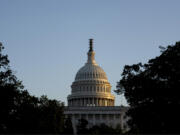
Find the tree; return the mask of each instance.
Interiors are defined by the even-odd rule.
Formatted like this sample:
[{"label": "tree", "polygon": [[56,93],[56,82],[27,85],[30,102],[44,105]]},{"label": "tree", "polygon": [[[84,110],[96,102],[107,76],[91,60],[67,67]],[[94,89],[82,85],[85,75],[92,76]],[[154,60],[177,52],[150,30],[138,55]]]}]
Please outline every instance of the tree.
[{"label": "tree", "polygon": [[77,129],[77,133],[80,134],[88,134],[89,132],[87,125],[88,127],[88,121],[85,119],[80,119],[78,120]]},{"label": "tree", "polygon": [[73,127],[72,122],[70,117],[69,117],[65,119],[64,125],[64,129],[63,133],[66,134],[73,134]]},{"label": "tree", "polygon": [[89,129],[89,133],[93,135],[105,135],[103,134],[109,135],[107,134],[111,135],[114,134],[112,135],[118,134],[122,134],[122,131],[119,125],[118,124],[116,128],[110,127],[112,126],[107,126],[107,125],[103,123],[99,125],[96,125],[92,127]]},{"label": "tree", "polygon": [[16,112],[14,116],[16,119],[12,121],[11,122],[11,127],[9,131],[7,132],[14,133],[35,133],[39,131],[38,125],[39,117],[39,108],[38,103],[39,105],[39,99],[37,97],[33,96],[32,96],[25,90],[21,90],[23,91],[20,91],[15,101],[16,103]]},{"label": "tree", "polygon": [[63,115],[64,107],[64,103],[61,102],[56,100],[51,100],[46,97],[47,96],[41,96],[40,100],[39,109],[39,121],[38,121],[40,133],[62,133],[64,129],[64,113]]},{"label": "tree", "polygon": [[4,48],[2,44],[0,42],[0,108],[0,133],[63,133],[64,127],[64,113],[63,115],[64,107],[64,103],[60,101],[48,99],[45,95],[40,98],[33,96],[30,95],[27,90],[25,90],[23,85],[22,84],[13,73],[11,69],[10,68],[9,63],[8,56],[3,54],[2,51]]},{"label": "tree", "polygon": [[149,60],[147,64],[135,64],[130,66],[126,65],[122,74],[122,79],[118,82],[116,91],[119,95],[124,93],[127,100],[130,106],[130,108],[127,114],[131,118],[128,123],[133,133],[137,132],[142,133],[180,133],[180,128],[179,124],[180,118],[180,110],[179,112],[180,104],[180,96],[179,92],[180,88],[180,42],[177,42],[174,46],[169,46],[166,48],[162,48],[161,55],[153,59]]},{"label": "tree", "polygon": [[15,102],[18,97],[19,92],[23,89],[23,84],[22,86],[21,81],[19,81],[13,73],[11,69],[10,68],[9,63],[8,56],[3,54],[2,52],[4,48],[1,42],[0,45],[0,107],[1,105],[0,114],[0,132],[4,133],[8,131],[10,131],[11,127],[11,122],[16,120],[18,118],[15,116],[17,111],[16,108],[16,102]]}]

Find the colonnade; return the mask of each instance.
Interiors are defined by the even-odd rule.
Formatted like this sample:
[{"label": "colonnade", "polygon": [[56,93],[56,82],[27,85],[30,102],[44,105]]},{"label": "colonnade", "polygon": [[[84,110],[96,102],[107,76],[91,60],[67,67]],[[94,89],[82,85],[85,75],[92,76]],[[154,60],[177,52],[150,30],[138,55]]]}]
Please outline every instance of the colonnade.
[{"label": "colonnade", "polygon": [[120,114],[71,114],[72,121],[75,125],[75,123],[77,124],[79,119],[85,119],[87,120],[89,124],[88,125],[89,127],[94,125],[98,125],[104,123],[109,126],[111,126],[115,128],[118,124],[122,127],[120,128],[123,128],[123,118],[121,117],[124,117]]},{"label": "colonnade", "polygon": [[76,98],[68,100],[68,106],[114,106],[114,100],[105,98]]},{"label": "colonnade", "polygon": [[81,92],[101,92],[110,93],[111,91],[111,86],[107,85],[99,85],[95,86],[97,85],[91,85],[93,86],[89,85],[88,85],[86,86],[72,86],[72,93]]}]

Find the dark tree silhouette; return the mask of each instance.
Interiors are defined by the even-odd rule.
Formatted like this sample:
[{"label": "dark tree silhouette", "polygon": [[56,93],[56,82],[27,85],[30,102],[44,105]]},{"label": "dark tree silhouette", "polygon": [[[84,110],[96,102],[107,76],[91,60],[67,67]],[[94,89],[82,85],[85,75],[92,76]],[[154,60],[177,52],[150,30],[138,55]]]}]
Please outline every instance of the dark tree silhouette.
[{"label": "dark tree silhouette", "polygon": [[64,129],[64,115],[63,113],[64,109],[64,105],[60,101],[52,100],[48,99],[46,96],[42,96],[40,99],[39,112],[40,114],[38,123],[40,127],[39,128],[41,132],[39,133],[62,133]]},{"label": "dark tree silhouette", "polygon": [[27,90],[24,90],[24,86],[22,84],[13,73],[11,69],[10,69],[8,57],[1,52],[4,48],[2,44],[0,42],[0,108],[0,133],[63,133],[64,129],[64,115],[63,113],[64,109],[64,105],[62,102],[55,100],[51,100],[44,96],[40,98],[35,97],[30,95]]},{"label": "dark tree silhouette", "polygon": [[121,129],[119,125],[118,124],[116,128],[115,128],[105,125],[107,124],[101,123],[103,124],[97,125],[94,126],[89,129],[89,133],[95,135],[105,135],[103,134],[108,135],[114,135],[119,134],[117,135],[123,134]]},{"label": "dark tree silhouette", "polygon": [[7,132],[12,130],[12,126],[13,121],[17,120],[19,118],[16,116],[17,108],[16,100],[18,97],[18,95],[23,88],[23,86],[21,83],[12,72],[12,71],[10,68],[9,63],[8,56],[3,54],[2,52],[4,48],[1,42],[0,44],[0,108],[1,106],[0,113],[0,131],[3,133]]},{"label": "dark tree silhouette", "polygon": [[69,117],[65,119],[64,124],[64,129],[63,133],[66,134],[73,134],[73,129],[72,122],[70,117]]},{"label": "dark tree silhouette", "polygon": [[88,134],[89,132],[87,125],[88,125],[88,121],[85,119],[80,119],[78,120],[77,129],[77,133],[80,134]]},{"label": "dark tree silhouette", "polygon": [[83,134],[81,135],[85,134],[92,135],[102,135],[107,134],[105,135],[110,135],[115,134],[113,135],[118,134],[123,134],[122,129],[121,131],[120,125],[116,125],[118,126],[116,128],[110,127],[112,126],[107,126],[107,125],[103,123],[99,125],[95,125],[89,128],[87,127],[88,123],[88,121],[84,119],[79,119],[77,127],[77,134],[79,135]]},{"label": "dark tree silhouette", "polygon": [[180,117],[180,91],[180,42],[177,42],[175,45],[164,48],[161,47],[161,55],[155,58],[150,60],[147,64],[135,64],[130,66],[126,65],[122,74],[122,79],[118,83],[116,93],[120,94],[124,93],[127,100],[130,106],[130,108],[127,114],[132,118],[128,122],[131,129],[131,132],[136,133],[180,133],[180,123],[179,125]]}]

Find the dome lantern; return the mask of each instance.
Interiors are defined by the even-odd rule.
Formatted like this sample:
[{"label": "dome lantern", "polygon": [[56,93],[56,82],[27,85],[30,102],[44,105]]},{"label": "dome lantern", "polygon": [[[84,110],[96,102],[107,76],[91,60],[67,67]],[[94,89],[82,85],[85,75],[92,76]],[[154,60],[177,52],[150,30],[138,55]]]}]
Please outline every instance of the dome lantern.
[{"label": "dome lantern", "polygon": [[89,39],[89,52],[92,52],[93,50],[93,39]]},{"label": "dome lantern", "polygon": [[90,64],[97,65],[96,61],[95,60],[95,52],[93,50],[93,39],[89,39],[89,50],[87,54],[88,56],[87,64]]}]

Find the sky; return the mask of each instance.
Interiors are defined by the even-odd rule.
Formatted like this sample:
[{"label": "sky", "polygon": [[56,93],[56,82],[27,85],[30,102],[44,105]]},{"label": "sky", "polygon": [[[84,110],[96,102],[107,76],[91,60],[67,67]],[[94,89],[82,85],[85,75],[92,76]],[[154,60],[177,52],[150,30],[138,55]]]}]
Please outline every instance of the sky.
[{"label": "sky", "polygon": [[121,75],[124,65],[128,65],[135,64],[140,62],[145,63],[150,59],[160,55],[160,51],[159,46],[165,46],[175,44],[175,42],[180,40],[180,0],[105,0],[0,0],[0,42],[2,42],[5,47],[4,53],[8,54],[11,68],[20,81],[21,79],[24,86],[31,94],[37,96],[46,95],[50,98],[60,100],[67,103],[66,99],[68,94],[71,92],[71,85],[79,68],[85,64],[87,59],[88,43],[90,38],[94,38],[94,46],[96,62],[103,68],[107,75],[108,79],[112,86],[112,92],[116,98],[115,105],[127,105],[125,98],[114,93],[113,90],[115,90],[117,82],[121,79]]}]

